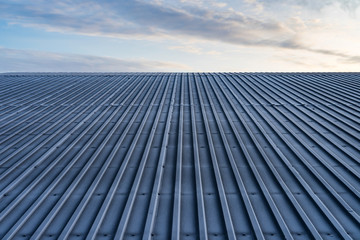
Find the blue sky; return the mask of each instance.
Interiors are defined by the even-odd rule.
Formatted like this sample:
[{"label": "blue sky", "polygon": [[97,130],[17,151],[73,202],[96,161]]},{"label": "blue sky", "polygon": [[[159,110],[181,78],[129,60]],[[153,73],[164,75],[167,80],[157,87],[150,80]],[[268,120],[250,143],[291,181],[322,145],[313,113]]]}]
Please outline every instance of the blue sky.
[{"label": "blue sky", "polygon": [[0,72],[41,71],[113,72],[122,71],[194,71],[207,72],[230,71],[234,72],[273,71],[360,71],[360,0],[198,0],[115,0],[93,1],[69,0],[60,1],[50,0],[0,0]]}]

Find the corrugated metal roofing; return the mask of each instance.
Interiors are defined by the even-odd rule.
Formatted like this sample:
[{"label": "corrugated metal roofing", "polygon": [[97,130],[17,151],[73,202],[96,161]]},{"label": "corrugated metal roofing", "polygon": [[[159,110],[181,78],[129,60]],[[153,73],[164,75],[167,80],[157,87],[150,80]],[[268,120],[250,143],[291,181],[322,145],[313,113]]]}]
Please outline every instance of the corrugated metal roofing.
[{"label": "corrugated metal roofing", "polygon": [[138,73],[101,74],[4,74],[0,75],[0,239],[230,239],[360,239],[360,120],[360,74],[334,73],[263,73],[251,74],[229,73]]}]

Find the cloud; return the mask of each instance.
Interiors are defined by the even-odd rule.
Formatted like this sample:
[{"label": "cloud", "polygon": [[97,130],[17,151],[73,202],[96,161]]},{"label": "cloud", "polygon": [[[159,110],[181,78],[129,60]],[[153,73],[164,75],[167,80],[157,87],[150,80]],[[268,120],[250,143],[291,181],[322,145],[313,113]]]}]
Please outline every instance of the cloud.
[{"label": "cloud", "polygon": [[203,48],[198,47],[191,45],[180,45],[178,46],[172,46],[168,48],[171,50],[178,50],[180,51],[189,53],[199,55],[219,55],[222,53],[214,50],[210,51],[203,50]]},{"label": "cloud", "polygon": [[[15,0],[16,1],[5,1],[0,7],[0,17],[13,23],[44,28],[51,31],[60,31],[91,35],[133,38],[162,38],[166,37],[174,39],[200,39],[240,45],[302,50],[320,54],[324,54],[342,58],[355,63],[359,56],[353,56],[326,49],[314,49],[299,37],[301,30],[306,27],[300,19],[293,19],[292,23],[280,22],[273,19],[266,19],[251,17],[230,8],[217,8],[213,9],[204,7],[202,1],[196,1],[196,4],[184,4],[188,1],[182,0],[183,4],[171,5],[159,0],[154,1],[136,0],[117,1],[113,0],[95,1],[76,1],[66,0],[62,1],[48,0],[36,0],[31,2]],[[315,5],[331,4],[337,2],[349,7],[357,5],[355,0],[289,0],[293,4],[306,5],[310,4]],[[247,0],[248,3],[260,3],[271,2],[267,0]],[[274,0],[280,2],[285,0]]]},{"label": "cloud", "polygon": [[358,0],[258,0],[258,1],[263,3],[267,5],[267,6],[279,4],[283,4],[289,6],[299,6],[314,10],[320,10],[328,6],[337,5],[341,7],[343,9],[352,12],[360,6],[360,1]]},{"label": "cloud", "polygon": [[338,4],[344,9],[352,11],[360,6],[360,1],[358,0],[301,0],[297,0],[298,3],[303,5],[312,7],[315,6],[321,8],[331,5]]},{"label": "cloud", "polygon": [[14,23],[30,26],[35,26],[52,31],[59,31],[93,35],[99,35],[119,37],[165,37],[186,36],[192,38],[198,38],[235,44],[256,45],[265,39],[271,37],[276,41],[280,42],[283,40],[273,38],[279,36],[288,38],[291,33],[280,24],[274,21],[261,21],[244,15],[243,13],[227,9],[212,10],[195,5],[179,7],[173,7],[158,1],[154,2],[136,0],[118,1],[103,1],[99,3],[90,0],[85,3],[73,1],[44,1],[39,0],[29,3],[21,1],[2,3],[0,17]]},{"label": "cloud", "polygon": [[245,3],[255,6],[254,7],[255,12],[260,13],[262,13],[264,9],[263,3],[257,0],[244,0]]},{"label": "cloud", "polygon": [[221,2],[212,2],[212,4],[211,2],[212,6],[220,8],[223,8],[227,6],[227,3]]},{"label": "cloud", "polygon": [[333,50],[323,49],[312,48],[303,44],[299,43],[295,41],[286,41],[282,43],[281,48],[296,50],[301,50],[313,53],[337,57],[341,58],[343,62],[354,64],[359,64],[360,62],[360,56],[348,54],[341,52]]},{"label": "cloud", "polygon": [[[286,56],[283,56],[277,57],[280,62],[279,66],[283,66],[287,64],[291,63],[292,67],[296,66],[295,71],[306,72],[313,71],[318,72],[322,71],[331,72],[336,72],[341,71],[342,67],[337,64],[333,63],[329,63],[325,60],[321,58],[316,58],[306,57],[304,56],[300,59],[298,59],[298,56],[290,55]],[[349,70],[347,71],[351,71],[353,70]]]},{"label": "cloud", "polygon": [[170,71],[187,71],[192,69],[185,65],[173,63],[142,60],[125,60],[116,58],[92,56],[73,54],[65,54],[36,51],[0,48],[0,72],[82,72],[147,72]]}]

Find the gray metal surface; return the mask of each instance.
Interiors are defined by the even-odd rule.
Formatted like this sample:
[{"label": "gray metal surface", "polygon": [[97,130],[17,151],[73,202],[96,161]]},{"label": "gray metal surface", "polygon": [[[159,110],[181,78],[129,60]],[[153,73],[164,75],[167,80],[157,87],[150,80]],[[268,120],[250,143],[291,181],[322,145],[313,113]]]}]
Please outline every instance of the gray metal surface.
[{"label": "gray metal surface", "polygon": [[0,74],[0,239],[222,239],[360,239],[360,74],[340,73],[259,73],[255,74],[227,73],[183,73],[35,74],[18,74]]}]

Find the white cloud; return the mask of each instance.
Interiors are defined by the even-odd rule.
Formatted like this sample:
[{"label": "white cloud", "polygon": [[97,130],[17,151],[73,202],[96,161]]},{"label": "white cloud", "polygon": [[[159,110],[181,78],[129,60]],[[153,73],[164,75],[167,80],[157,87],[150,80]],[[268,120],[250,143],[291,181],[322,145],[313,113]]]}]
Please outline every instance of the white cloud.
[{"label": "white cloud", "polygon": [[[284,39],[276,39],[277,35],[286,36],[288,41],[292,34],[285,29],[277,21],[263,21],[247,16],[240,12],[227,9],[220,9],[212,10],[195,5],[177,8],[164,4],[134,0],[126,1],[105,1],[100,4],[92,1],[92,5],[58,1],[45,1],[40,4],[27,3],[9,4],[3,4],[4,11],[0,12],[0,17],[9,21],[27,26],[35,26],[53,31],[80,33],[90,35],[101,35],[117,37],[143,37],[186,36],[192,38],[198,38],[235,44],[256,45],[270,44],[279,46]],[[270,42],[268,38],[275,35]]]},{"label": "white cloud", "polygon": [[178,50],[184,52],[200,55],[220,55],[221,53],[221,52],[213,50],[204,50],[203,48],[197,47],[193,45],[179,45],[177,46],[172,46],[168,48],[171,50]]},{"label": "white cloud", "polygon": [[212,2],[212,4],[214,7],[223,8],[227,6],[229,4],[222,2]]},{"label": "white cloud", "polygon": [[148,72],[171,71],[190,71],[191,67],[181,64],[157,61],[139,60],[127,60],[115,58],[82,55],[74,54],[65,54],[37,51],[23,50],[3,48],[0,48],[0,72],[82,72]]},{"label": "white cloud", "polygon": [[[289,6],[299,6],[304,7],[308,9],[315,10],[320,10],[325,7],[332,5],[338,5],[345,10],[350,11],[356,10],[360,5],[360,1],[358,0],[257,0],[267,5],[268,6],[281,4]],[[248,1],[253,1],[251,0],[245,0]]]},{"label": "white cloud", "polygon": [[[281,49],[291,49],[325,55],[338,59],[344,62],[357,62],[360,54],[342,50],[347,48],[338,43],[336,48],[320,43],[327,40],[318,32],[325,32],[319,30],[327,23],[317,22],[305,15],[301,15],[301,11],[297,8],[292,9],[291,6],[304,6],[321,5],[322,12],[335,4],[346,6],[357,6],[354,1],[327,0],[325,5],[318,1],[292,0],[287,2],[283,0],[274,0],[274,9],[280,4],[286,6],[287,12],[282,9],[276,9],[272,11],[273,17],[268,14],[260,15],[240,12],[229,7],[209,8],[206,4],[224,6],[220,1],[198,1],[181,0],[169,5],[168,1],[155,0],[151,1],[139,0],[116,1],[108,0],[99,3],[95,1],[77,2],[70,1],[39,0],[29,3],[22,1],[5,1],[1,6],[0,17],[12,23],[41,28],[51,31],[69,32],[81,34],[106,36],[135,39],[163,39],[170,38],[179,42],[189,42],[193,40],[202,40],[244,46],[266,47],[274,50]],[[264,12],[269,11],[268,7],[271,2],[267,0],[244,0],[251,5],[265,7]],[[185,46],[180,43],[177,49],[198,54],[205,53],[195,46]],[[342,32],[332,26],[331,31],[336,32]],[[351,42],[358,42],[357,38]],[[299,15],[295,12],[299,10]]]}]

